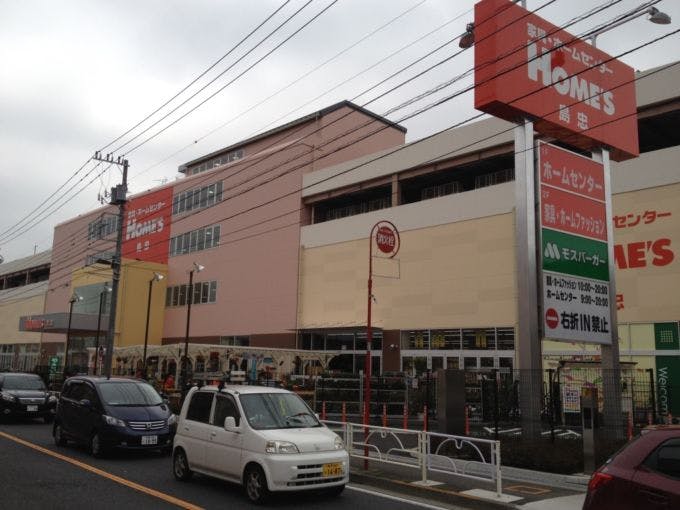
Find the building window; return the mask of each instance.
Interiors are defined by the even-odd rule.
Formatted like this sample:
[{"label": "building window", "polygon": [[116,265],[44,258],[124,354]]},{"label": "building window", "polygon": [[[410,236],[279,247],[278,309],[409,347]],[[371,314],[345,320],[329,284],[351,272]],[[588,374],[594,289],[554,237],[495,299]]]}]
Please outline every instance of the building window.
[{"label": "building window", "polygon": [[218,246],[220,234],[220,225],[215,225],[177,235],[170,239],[169,255],[174,256],[183,255],[189,253],[209,249]]},{"label": "building window", "polygon": [[391,207],[391,199],[388,197],[384,197],[345,206],[328,209],[326,212],[326,220],[328,221],[342,218],[364,213]]},{"label": "building window", "polygon": [[492,327],[488,329],[463,329],[463,349],[470,350],[486,350],[495,348],[495,331]]},{"label": "building window", "polygon": [[172,214],[175,215],[195,210],[211,207],[222,200],[223,183],[221,180],[211,184],[197,188],[191,189],[178,193],[173,196],[172,210]]},{"label": "building window", "polygon": [[513,358],[510,358],[502,357],[500,358],[499,359],[499,367],[502,369],[507,369],[512,370],[513,366]]},{"label": "building window", "polygon": [[512,181],[514,180],[514,168],[510,168],[485,174],[479,175],[475,177],[475,189],[486,187]]},{"label": "building window", "polygon": [[115,256],[115,252],[111,251],[103,251],[95,254],[87,255],[85,261],[85,265],[88,266],[102,261],[110,263],[112,262]]},{"label": "building window", "polygon": [[424,188],[421,191],[421,200],[425,200],[449,195],[456,193],[458,193],[462,191],[460,183],[456,181],[445,183]]},{"label": "building window", "polygon": [[431,330],[431,349],[450,350],[461,350],[461,334],[460,330]]},{"label": "building window", "polygon": [[192,304],[203,304],[216,302],[217,281],[211,281],[207,282],[193,282],[193,291],[190,295],[190,290],[188,284],[167,287],[166,292],[166,298],[165,303],[166,307],[185,306],[188,301],[188,296],[192,295]]},{"label": "building window", "polygon": [[497,350],[514,350],[514,339],[515,335],[514,328],[497,328]]},{"label": "building window", "polygon": [[226,154],[215,157],[196,166],[192,167],[187,170],[187,175],[195,175],[232,162],[240,160],[244,157],[244,149],[236,149]]},{"label": "building window", "polygon": [[118,231],[118,216],[113,214],[106,214],[89,223],[88,226],[88,234],[87,236],[88,240],[96,240],[103,239]]},{"label": "building window", "polygon": [[408,331],[402,332],[402,349],[429,349],[430,343],[429,330],[416,330],[414,331]]},{"label": "building window", "polygon": [[232,346],[246,346],[246,347],[250,345],[250,336],[221,336],[219,341],[219,345]]}]

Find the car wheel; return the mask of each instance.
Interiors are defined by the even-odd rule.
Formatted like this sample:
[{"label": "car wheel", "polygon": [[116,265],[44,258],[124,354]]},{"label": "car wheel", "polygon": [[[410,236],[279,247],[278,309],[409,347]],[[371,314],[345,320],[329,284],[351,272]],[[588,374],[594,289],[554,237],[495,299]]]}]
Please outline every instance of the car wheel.
[{"label": "car wheel", "polygon": [[246,494],[250,501],[256,504],[263,504],[268,498],[270,494],[268,489],[266,477],[261,467],[257,466],[251,466],[246,470],[244,478]]},{"label": "car wheel", "polygon": [[64,446],[68,443],[67,442],[64,436],[62,426],[58,423],[54,425],[53,431],[53,435],[54,441],[57,446]]},{"label": "car wheel", "polygon": [[326,494],[330,496],[335,497],[339,496],[344,490],[346,485],[342,484],[344,485],[335,486],[325,490]]},{"label": "car wheel", "polygon": [[183,449],[179,448],[175,451],[173,458],[173,473],[175,477],[179,481],[188,481],[192,477],[193,473],[189,467],[188,460],[186,454]]},{"label": "car wheel", "polygon": [[96,431],[90,439],[89,450],[91,455],[96,458],[100,458],[104,456],[106,452],[101,440],[101,438]]}]

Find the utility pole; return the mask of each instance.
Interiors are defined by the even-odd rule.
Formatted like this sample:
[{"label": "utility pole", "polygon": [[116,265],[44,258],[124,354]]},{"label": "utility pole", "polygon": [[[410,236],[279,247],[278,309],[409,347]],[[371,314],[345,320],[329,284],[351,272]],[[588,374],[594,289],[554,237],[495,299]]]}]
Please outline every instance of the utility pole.
[{"label": "utility pole", "polygon": [[111,263],[112,269],[112,292],[109,317],[108,329],[106,341],[106,349],[104,361],[104,374],[107,378],[111,377],[117,306],[122,257],[122,244],[123,228],[125,216],[125,210],[127,186],[128,160],[120,157],[114,160],[112,153],[108,153],[104,158],[98,150],[92,159],[113,165],[122,166],[123,171],[122,180],[122,184],[116,186],[111,189],[111,205],[117,205],[119,209],[118,214],[118,223],[115,253]]}]

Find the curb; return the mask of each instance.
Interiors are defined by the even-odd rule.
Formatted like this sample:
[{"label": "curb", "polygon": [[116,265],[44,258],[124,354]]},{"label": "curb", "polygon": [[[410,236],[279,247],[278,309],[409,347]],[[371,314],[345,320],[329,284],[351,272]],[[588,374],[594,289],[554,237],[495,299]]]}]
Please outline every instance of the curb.
[{"label": "curb", "polygon": [[408,482],[383,477],[375,475],[360,473],[350,473],[350,482],[377,488],[384,489],[393,493],[397,493],[409,496],[414,496],[429,501],[447,505],[458,504],[466,508],[484,510],[493,509],[504,510],[517,508],[515,505],[500,503],[476,497],[440,487],[429,487],[415,486]]}]

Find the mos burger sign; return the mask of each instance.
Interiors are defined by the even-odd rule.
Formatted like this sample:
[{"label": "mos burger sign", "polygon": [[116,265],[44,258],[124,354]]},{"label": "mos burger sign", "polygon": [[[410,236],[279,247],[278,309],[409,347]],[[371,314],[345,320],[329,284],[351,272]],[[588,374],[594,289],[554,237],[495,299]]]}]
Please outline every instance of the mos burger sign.
[{"label": "mos burger sign", "polygon": [[618,161],[635,157],[639,154],[634,69],[508,0],[483,0],[475,5],[475,108],[514,123],[525,116],[534,122],[536,130],[585,150],[603,146],[609,148],[611,159]]}]

